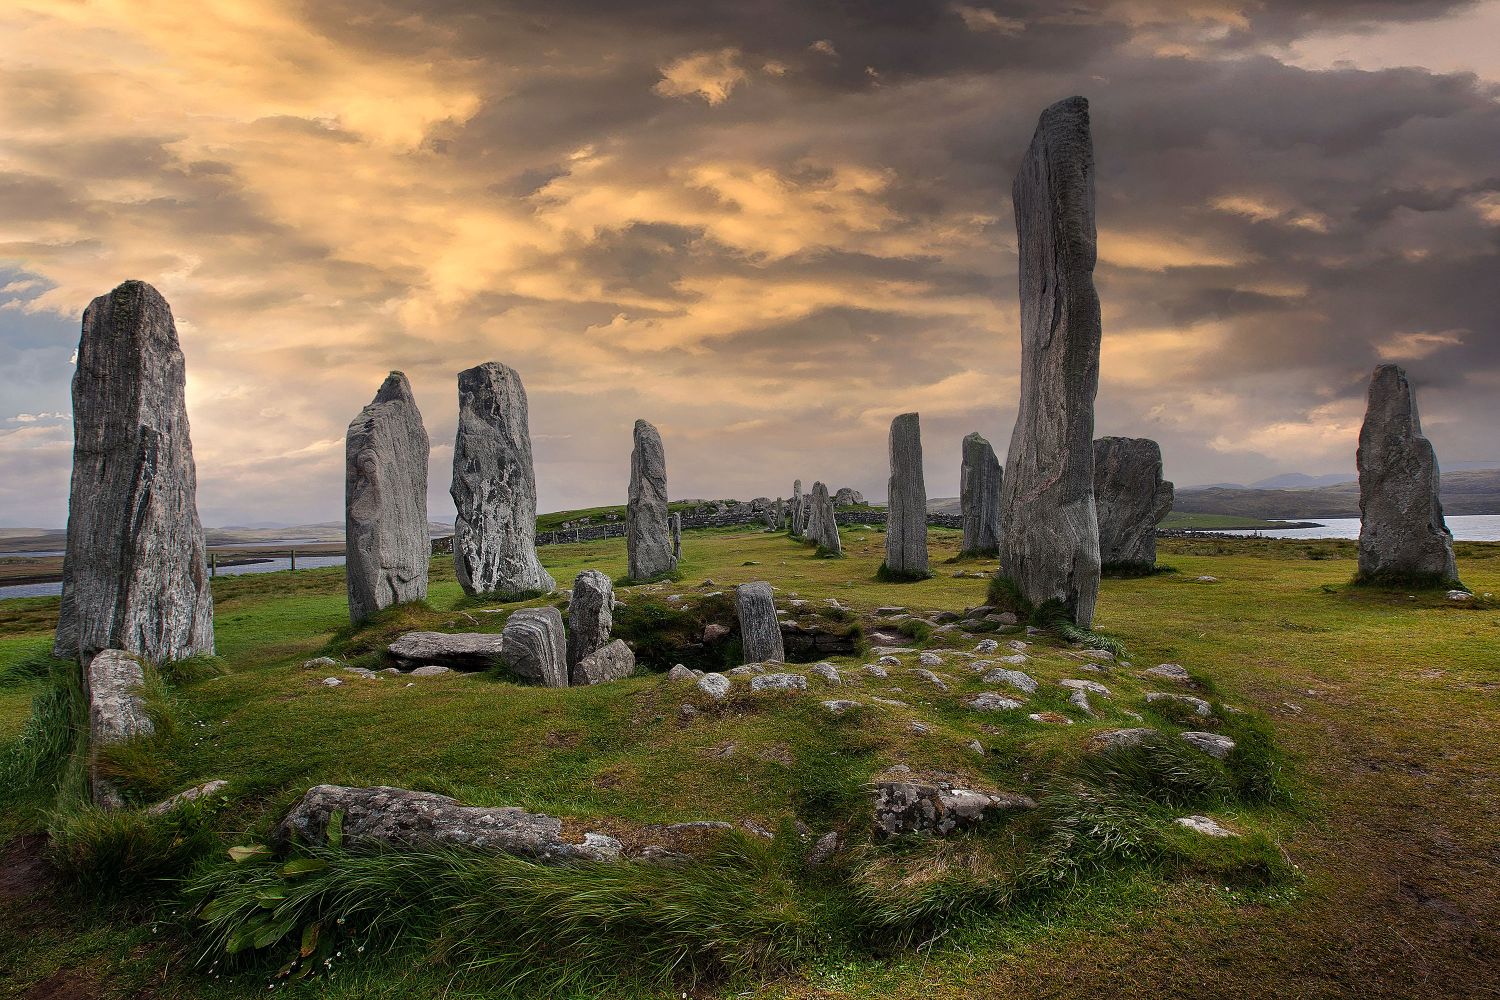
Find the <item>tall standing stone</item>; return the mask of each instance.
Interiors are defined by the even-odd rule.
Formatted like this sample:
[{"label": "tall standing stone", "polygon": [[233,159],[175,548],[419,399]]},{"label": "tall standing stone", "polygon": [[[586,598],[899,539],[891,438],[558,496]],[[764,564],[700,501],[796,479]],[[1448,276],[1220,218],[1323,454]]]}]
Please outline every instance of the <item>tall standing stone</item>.
[{"label": "tall standing stone", "polygon": [[768,582],[761,581],[742,584],[736,587],[736,604],[745,664],[785,660],[783,639],[776,611],[772,589]]},{"label": "tall standing stone", "polygon": [[84,313],[72,391],[75,437],[61,604],[54,654],[87,662],[100,650],[122,649],[154,664],[213,653],[213,606],[206,563],[204,534],[196,507],[196,475],[184,398],[185,366],[169,304],[150,284],[129,280],[91,303]]},{"label": "tall standing stone", "polygon": [[826,554],[838,556],[842,554],[841,540],[838,530],[834,506],[826,485],[821,482],[815,482],[811,496],[809,519],[805,534],[806,539],[814,542]]},{"label": "tall standing stone", "polygon": [[919,417],[916,412],[898,415],[892,422],[889,437],[890,475],[888,485],[888,502],[885,569],[895,577],[920,578],[930,575],[926,523],[926,498]]},{"label": "tall standing stone", "polygon": [[627,509],[627,539],[628,575],[633,580],[644,580],[675,570],[681,545],[674,541],[672,516],[669,512],[665,454],[659,431],[646,420],[637,420],[634,426],[631,471]]},{"label": "tall standing stone", "polygon": [[489,362],[458,373],[459,413],[450,492],[457,510],[453,542],[456,577],[467,594],[492,594],[509,597],[554,590],[556,581],[542,568],[535,548],[536,486],[530,438],[527,397],[518,373],[503,364]]},{"label": "tall standing stone", "polygon": [[1034,606],[1056,600],[1079,626],[1092,623],[1100,572],[1098,528],[1093,489],[1093,412],[1098,380],[1101,333],[1100,307],[1092,276],[1096,260],[1094,165],[1087,100],[1074,96],[1044,110],[1012,190],[1018,238],[1022,340],[1021,381],[1018,414],[1007,457],[1002,493],[1000,570]]},{"label": "tall standing stone", "polygon": [[673,512],[670,519],[672,547],[672,558],[674,567],[681,561],[682,549],[682,518],[680,512]]},{"label": "tall standing stone", "polygon": [[799,537],[803,534],[804,528],[802,484],[799,478],[794,483],[791,504],[791,524],[790,531],[793,536]]},{"label": "tall standing stone", "polygon": [[1447,529],[1439,496],[1439,469],[1432,444],[1422,434],[1415,393],[1403,369],[1391,363],[1376,367],[1369,386],[1367,411],[1360,435],[1357,456],[1360,492],[1361,526],[1358,548],[1358,575],[1361,580],[1403,582],[1415,579],[1438,583],[1458,580],[1451,533]]},{"label": "tall standing stone", "polygon": [[386,606],[426,598],[431,548],[427,515],[427,478],[430,443],[405,374],[391,371],[374,398],[349,425],[346,436],[346,582],[351,622],[359,624]]},{"label": "tall standing stone", "polygon": [[1174,498],[1174,484],[1163,480],[1161,449],[1155,441],[1142,438],[1106,437],[1093,441],[1095,472],[1094,482],[1101,562],[1103,566],[1126,569],[1150,569],[1156,562],[1156,527],[1170,512]]},{"label": "tall standing stone", "polygon": [[574,581],[568,608],[567,657],[570,667],[610,642],[614,601],[613,585],[607,574],[595,569],[588,569],[579,573]]},{"label": "tall standing stone", "polygon": [[962,450],[960,501],[963,533],[962,552],[972,555],[993,555],[998,552],[1003,471],[991,444],[976,431],[963,438]]}]

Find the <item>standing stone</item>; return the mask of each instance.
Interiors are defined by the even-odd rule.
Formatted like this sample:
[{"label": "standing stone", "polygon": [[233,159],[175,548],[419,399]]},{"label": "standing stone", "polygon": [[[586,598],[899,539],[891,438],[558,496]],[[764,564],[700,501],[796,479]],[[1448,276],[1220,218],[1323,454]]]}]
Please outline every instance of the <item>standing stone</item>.
[{"label": "standing stone", "polygon": [[888,488],[888,512],[885,545],[885,569],[897,577],[922,578],[930,575],[926,523],[926,498],[919,418],[917,412],[898,415],[892,422],[889,437],[890,474]]},{"label": "standing stone", "polygon": [[453,543],[457,580],[467,594],[494,594],[507,598],[554,590],[556,581],[542,568],[535,549],[536,486],[529,430],[527,397],[518,373],[503,364],[488,362],[458,374],[459,413],[450,492],[457,510]]},{"label": "standing stone", "polygon": [[510,671],[520,677],[537,681],[548,687],[569,687],[569,673],[562,615],[556,607],[520,608],[510,615],[502,632],[500,659]]},{"label": "standing stone", "polygon": [[665,456],[661,439],[656,427],[644,420],[637,420],[634,426],[627,517],[628,576],[633,580],[645,580],[674,570],[680,557],[680,517],[675,518],[669,513]]},{"label": "standing stone", "polygon": [[1357,456],[1360,492],[1361,526],[1358,549],[1358,576],[1361,580],[1405,582],[1414,578],[1439,583],[1458,580],[1451,533],[1447,529],[1439,496],[1439,469],[1432,444],[1423,436],[1414,391],[1403,368],[1391,363],[1376,367],[1369,387],[1367,411],[1360,435]]},{"label": "standing stone", "polygon": [[791,504],[791,526],[790,531],[793,536],[799,537],[803,534],[804,526],[801,479],[796,479],[794,483]]},{"label": "standing stone", "polygon": [[815,482],[811,497],[809,521],[805,535],[808,540],[815,542],[820,549],[831,555],[842,555],[841,539],[838,530],[834,506],[826,486],[821,482]]},{"label": "standing stone", "polygon": [[196,507],[196,475],[184,398],[185,367],[170,307],[152,285],[129,280],[91,303],[84,313],[72,391],[75,439],[61,601],[54,655],[87,663],[102,649],[124,650],[154,664],[214,653],[212,598],[206,564],[204,534]]},{"label": "standing stone", "polygon": [[741,584],[736,589],[736,603],[741,632],[744,663],[781,662],[785,659],[783,641],[770,584],[764,581]]},{"label": "standing stone", "polygon": [[610,642],[614,599],[613,585],[609,577],[599,570],[587,569],[578,574],[573,585],[568,610],[568,626],[567,645],[569,666],[573,665]]},{"label": "standing stone", "polygon": [[764,522],[766,526],[766,532],[772,532],[776,530],[777,511],[777,507],[767,502],[762,511]]},{"label": "standing stone", "polygon": [[1154,567],[1156,560],[1156,527],[1170,512],[1174,498],[1173,483],[1162,480],[1162,459],[1159,445],[1153,440],[1141,438],[1105,437],[1093,441],[1095,472],[1094,482],[1101,562],[1104,567],[1146,569]]},{"label": "standing stone", "polygon": [[1012,191],[1019,252],[1022,341],[1021,386],[1018,414],[1009,449],[1002,490],[1000,570],[1034,606],[1057,600],[1077,625],[1087,627],[1092,621],[1100,581],[1099,539],[1093,487],[1093,411],[1098,382],[1101,333],[1100,307],[1092,276],[1096,260],[1094,166],[1087,100],[1075,96],[1044,110]]},{"label": "standing stone", "polygon": [[775,504],[775,518],[773,530],[778,531],[784,530],[786,521],[786,513],[785,504],[783,498],[778,497]]},{"label": "standing stone", "polygon": [[963,533],[962,550],[965,554],[990,556],[998,552],[1000,532],[1000,510],[1003,470],[990,443],[975,431],[963,439],[962,452],[960,501]]},{"label": "standing stone", "polygon": [[430,444],[405,374],[392,371],[374,398],[349,425],[346,436],[346,579],[350,619],[357,625],[385,607],[426,598],[431,551],[427,514],[427,479]]}]

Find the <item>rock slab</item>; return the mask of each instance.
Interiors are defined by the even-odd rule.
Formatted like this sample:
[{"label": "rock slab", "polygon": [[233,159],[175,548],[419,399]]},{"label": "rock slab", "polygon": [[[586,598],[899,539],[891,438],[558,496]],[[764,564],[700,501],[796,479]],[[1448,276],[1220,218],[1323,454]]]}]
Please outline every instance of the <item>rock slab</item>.
[{"label": "rock slab", "polygon": [[1090,626],[1099,588],[1100,563],[1092,446],[1101,336],[1100,303],[1092,280],[1096,257],[1094,162],[1087,100],[1074,96],[1044,110],[1012,189],[1020,263],[1020,300],[1022,335],[1021,388],[1017,419],[1009,447],[1002,490],[1000,570],[1034,606],[1057,600],[1077,625]]},{"label": "rock slab", "polygon": [[1035,808],[1035,802],[1023,795],[979,791],[952,785],[946,782],[930,782],[915,780],[879,780],[872,784],[876,833],[887,837],[914,835],[945,836],[950,833],[976,826],[992,813]]},{"label": "rock slab", "polygon": [[1156,526],[1170,513],[1174,500],[1174,485],[1162,478],[1162,456],[1158,442],[1144,438],[1104,437],[1093,441],[1094,465],[1094,486],[1101,564],[1108,567],[1146,569],[1156,566]]},{"label": "rock slab", "polygon": [[963,536],[962,552],[973,555],[995,555],[998,551],[1000,532],[1001,496],[1003,481],[1003,470],[991,444],[975,431],[963,438],[961,467],[960,504]]},{"label": "rock slab", "polygon": [[450,492],[456,507],[453,550],[457,579],[467,594],[494,594],[507,598],[554,590],[555,581],[541,566],[535,547],[536,485],[530,438],[527,397],[519,375],[512,369],[494,361],[458,373],[459,412]]},{"label": "rock slab", "polygon": [[568,628],[567,637],[568,661],[571,666],[608,644],[611,638],[613,609],[615,598],[612,582],[606,573],[589,568],[579,573],[575,579],[568,608]]},{"label": "rock slab", "polygon": [[772,589],[768,582],[759,581],[739,585],[735,591],[736,607],[741,633],[744,663],[780,662],[786,660],[782,634],[776,611]]},{"label": "rock slab", "polygon": [[668,506],[667,478],[664,448],[658,430],[646,420],[637,420],[634,426],[627,514],[627,542],[628,574],[631,580],[646,580],[675,570],[680,544],[674,540],[680,537],[680,529],[674,529]]},{"label": "rock slab", "polygon": [[346,436],[346,582],[351,622],[359,624],[387,606],[426,598],[431,551],[427,505],[427,486],[430,443],[405,374],[393,370],[372,400],[348,426]]},{"label": "rock slab", "polygon": [[513,612],[507,621],[502,634],[501,660],[508,669],[517,676],[538,682],[547,687],[569,687],[569,681],[564,624],[560,612],[555,606],[523,608]]},{"label": "rock slab", "polygon": [[1413,578],[1444,582],[1458,579],[1451,534],[1446,525],[1439,494],[1439,471],[1434,449],[1422,432],[1415,393],[1403,368],[1392,363],[1376,367],[1369,386],[1367,411],[1360,433],[1357,457],[1360,493],[1361,527],[1358,546],[1358,575],[1360,579],[1403,581]]},{"label": "rock slab", "polygon": [[482,671],[499,664],[504,636],[491,633],[463,633],[409,632],[401,635],[387,647],[389,654],[406,664],[437,665],[465,671]]},{"label": "rock slab", "polygon": [[99,652],[90,659],[85,675],[89,712],[89,769],[91,793],[95,804],[107,808],[118,808],[124,804],[119,792],[107,781],[100,778],[95,763],[98,748],[122,743],[134,738],[152,735],[156,731],[140,695],[145,679],[143,666],[136,656],[121,650],[110,649]]},{"label": "rock slab", "polygon": [[889,434],[889,463],[887,531],[885,541],[885,563],[887,570],[899,576],[924,577],[930,574],[927,539],[926,512],[927,497],[925,487],[919,417],[918,413],[904,413],[893,419]]},{"label": "rock slab", "polygon": [[102,650],[123,650],[158,663],[214,653],[213,612],[203,530],[196,506],[196,473],[185,406],[185,365],[170,307],[156,289],[141,281],[126,281],[85,309],[72,386],[74,445],[61,601],[53,655],[86,663]]},{"label": "rock slab", "polygon": [[622,679],[631,675],[635,668],[635,656],[629,646],[622,639],[615,639],[602,647],[581,658],[570,666],[569,678],[570,686],[584,686]]}]

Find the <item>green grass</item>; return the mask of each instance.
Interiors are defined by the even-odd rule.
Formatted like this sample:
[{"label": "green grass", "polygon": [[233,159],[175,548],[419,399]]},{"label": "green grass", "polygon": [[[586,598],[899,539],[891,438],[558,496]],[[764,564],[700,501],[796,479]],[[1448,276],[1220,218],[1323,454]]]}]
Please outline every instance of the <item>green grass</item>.
[{"label": "green grass", "polygon": [[[1453,607],[1438,594],[1349,587],[1351,546],[1183,539],[1161,547],[1181,573],[1104,581],[1095,627],[1127,648],[1136,666],[1090,675],[1058,640],[1038,639],[1024,668],[1044,684],[1026,708],[1067,714],[1074,726],[1036,725],[1019,712],[979,717],[962,702],[985,687],[955,654],[978,638],[913,626],[952,688],[945,694],[908,673],[914,654],[884,682],[858,675],[859,658],[835,659],[866,708],[834,720],[809,695],[752,696],[741,682],[722,705],[649,672],[598,688],[554,692],[478,675],[360,681],[329,689],[300,663],[323,653],[375,664],[388,637],[412,627],[497,631],[505,617],[461,595],[447,559],[436,559],[429,599],[350,630],[337,568],[215,580],[218,658],[166,669],[152,703],[172,719],[162,738],[110,754],[111,772],[138,804],[214,777],[231,780],[227,805],[192,822],[151,823],[132,810],[107,819],[77,805],[77,688],[50,662],[47,601],[0,602],[0,712],[5,762],[28,775],[0,799],[7,833],[52,827],[62,874],[42,905],[0,909],[0,983],[18,992],[63,971],[130,992],[149,981],[161,996],[247,996],[297,976],[307,927],[341,945],[332,979],[320,971],[284,987],[300,996],[595,995],[921,996],[1084,995],[1265,994],[1339,996],[1353,977],[1373,995],[1461,995],[1485,989],[1485,916],[1496,908],[1494,729],[1497,619],[1493,606]],[[229,863],[221,849],[260,840],[306,785],[321,781],[418,787],[483,805],[522,805],[634,837],[650,824],[718,818],[784,831],[770,846],[741,838],[683,868],[538,871],[522,862],[437,854],[307,853],[328,866],[290,879],[269,862]],[[768,578],[785,601],[835,599],[861,613],[891,603],[922,613],[985,604],[987,581],[944,577],[890,585],[876,580],[883,538],[846,528],[842,561],[750,526],[688,533],[678,581],[623,588],[617,621],[637,640],[690,633],[736,583]],[[863,782],[894,763],[947,772],[962,781],[1031,794],[1038,810],[945,842],[871,843]],[[1200,693],[1222,709],[1212,725],[1146,706],[1144,693],[1164,686],[1134,673],[1157,662],[1179,662],[1210,683]],[[583,567],[623,575],[624,541],[545,547],[541,559],[563,588]],[[1134,711],[1167,734],[1161,744],[1104,756],[1084,752],[1091,731],[1137,724]],[[1460,568],[1478,591],[1500,589],[1500,546],[1460,545]],[[838,829],[852,846],[825,869],[803,870],[799,822],[812,834]],[[1183,748],[1181,723],[1215,726],[1238,744],[1222,764]],[[1056,680],[1092,676],[1112,688],[1090,720],[1068,704]],[[1245,836],[1211,843],[1171,822],[1185,811],[1206,811]],[[123,902],[93,899],[94,878],[115,867],[127,875]],[[180,888],[157,877],[191,872],[192,902],[218,907],[189,915]],[[226,956],[227,936],[250,927],[268,943]],[[932,531],[934,561],[957,554],[958,532]],[[869,695],[903,699],[906,709],[868,705]],[[1388,972],[1421,965],[1420,981]],[[159,932],[141,937],[142,908]]]}]

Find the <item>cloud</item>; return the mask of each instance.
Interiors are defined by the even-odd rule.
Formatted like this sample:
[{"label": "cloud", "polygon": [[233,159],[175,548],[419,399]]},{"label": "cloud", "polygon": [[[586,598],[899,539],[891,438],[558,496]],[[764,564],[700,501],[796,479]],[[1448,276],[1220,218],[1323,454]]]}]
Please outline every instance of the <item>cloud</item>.
[{"label": "cloud", "polygon": [[713,52],[703,52],[687,55],[661,68],[662,78],[653,88],[654,92],[664,97],[683,97],[698,96],[711,105],[720,104],[727,100],[734,89],[747,78],[747,72],[740,64],[741,53],[735,48],[726,48]]}]

